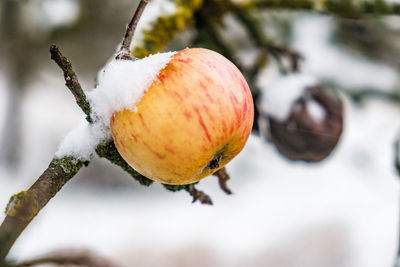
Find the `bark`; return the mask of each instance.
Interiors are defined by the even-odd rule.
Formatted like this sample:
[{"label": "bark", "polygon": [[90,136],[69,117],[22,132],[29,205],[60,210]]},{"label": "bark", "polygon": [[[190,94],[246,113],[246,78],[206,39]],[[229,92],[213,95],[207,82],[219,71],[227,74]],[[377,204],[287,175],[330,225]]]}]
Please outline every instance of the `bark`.
[{"label": "bark", "polygon": [[11,197],[6,209],[6,216],[0,227],[0,264],[7,254],[19,236],[26,227],[38,213],[63,186],[67,182],[75,175],[84,164],[82,161],[79,161],[69,157],[67,157],[60,159],[53,159],[49,166],[32,186],[27,191],[23,191]]}]

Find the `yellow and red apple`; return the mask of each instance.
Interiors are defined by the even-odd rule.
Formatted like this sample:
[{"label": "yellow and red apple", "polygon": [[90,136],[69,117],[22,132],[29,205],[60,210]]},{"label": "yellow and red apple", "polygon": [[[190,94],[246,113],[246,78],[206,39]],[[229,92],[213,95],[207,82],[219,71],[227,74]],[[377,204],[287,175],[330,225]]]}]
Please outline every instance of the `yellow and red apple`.
[{"label": "yellow and red apple", "polygon": [[114,113],[111,119],[111,131],[117,149],[126,162],[143,175],[153,180],[167,184],[172,184],[176,185],[193,183],[215,172],[235,157],[243,148],[252,129],[254,108],[251,93],[244,77],[234,64],[221,55],[210,50],[198,48],[181,50],[175,54],[165,68],[163,68],[133,110],[124,110]]}]

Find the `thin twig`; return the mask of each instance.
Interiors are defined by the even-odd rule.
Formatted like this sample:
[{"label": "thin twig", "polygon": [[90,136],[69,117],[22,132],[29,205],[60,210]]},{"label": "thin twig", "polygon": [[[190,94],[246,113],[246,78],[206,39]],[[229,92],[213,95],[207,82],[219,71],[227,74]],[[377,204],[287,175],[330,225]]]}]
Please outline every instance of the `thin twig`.
[{"label": "thin twig", "polygon": [[62,55],[57,46],[53,44],[50,48],[51,57],[63,71],[65,80],[66,81],[66,85],[70,90],[74,96],[78,105],[83,111],[86,115],[86,120],[91,123],[92,121],[90,114],[91,110],[85,94],[79,82],[76,74],[72,68],[72,66],[70,62],[67,58]]},{"label": "thin twig", "polygon": [[131,52],[130,48],[134,34],[136,28],[142,14],[145,8],[148,3],[148,0],[141,0],[130,22],[127,26],[124,38],[121,45],[119,52],[117,54],[116,59],[134,60],[135,59],[131,54]]},{"label": "thin twig", "polygon": [[196,189],[194,185],[190,185],[186,187],[185,190],[190,193],[190,194],[193,198],[193,203],[197,201],[197,199],[200,203],[209,205],[213,205],[213,203],[211,199],[208,195],[203,192]]},{"label": "thin twig", "polygon": [[226,167],[224,167],[222,168],[213,174],[213,175],[217,176],[219,183],[220,188],[227,194],[232,194],[232,192],[229,188],[227,184],[227,182],[230,178],[228,173]]},{"label": "thin twig", "polygon": [[234,55],[236,55],[235,54],[232,48],[221,38],[216,25],[208,18],[207,14],[204,14],[204,11],[200,10],[196,13],[196,21],[198,25],[201,25],[207,33],[209,38],[216,47],[216,49],[233,63],[242,71],[243,69],[242,65],[240,63]]},{"label": "thin twig", "polygon": [[109,260],[102,257],[89,250],[70,250],[66,251],[62,251],[56,252],[34,259],[25,261],[11,266],[14,267],[27,267],[40,265],[47,264],[51,264],[64,265],[68,266],[72,265],[92,267],[116,267],[119,265],[114,262],[109,261]]},{"label": "thin twig", "polygon": [[199,200],[201,204],[205,204],[212,205],[212,201],[210,197],[202,191],[198,191],[194,186],[198,183],[194,183],[192,184],[181,185],[177,185],[161,184],[165,187],[164,188],[170,191],[175,192],[183,190],[187,191],[193,198],[193,199],[192,203],[197,202],[195,201]]},{"label": "thin twig", "polygon": [[[303,56],[298,52],[294,50],[287,47],[273,44],[266,36],[262,27],[262,23],[256,18],[247,10],[242,8],[234,7],[234,13],[239,21],[244,25],[251,36],[256,45],[261,49],[266,49],[274,59],[279,67],[282,73],[293,72],[299,71],[300,60],[303,60]],[[290,62],[290,69],[286,70],[282,62],[282,57],[287,57]]]}]

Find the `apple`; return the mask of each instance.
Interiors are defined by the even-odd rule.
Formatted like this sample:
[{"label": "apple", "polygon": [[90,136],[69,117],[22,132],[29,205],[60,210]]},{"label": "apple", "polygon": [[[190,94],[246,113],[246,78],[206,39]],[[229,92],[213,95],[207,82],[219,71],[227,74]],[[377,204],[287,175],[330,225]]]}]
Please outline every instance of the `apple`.
[{"label": "apple", "polygon": [[[287,96],[291,93],[286,92],[279,86],[269,90],[276,90],[278,94],[281,91],[282,96],[270,94],[265,95],[262,99],[263,103],[259,103],[261,107],[261,114],[258,120],[261,134],[268,140],[272,142],[280,153],[289,159],[294,161],[319,162],[327,158],[332,152],[339,142],[342,133],[343,125],[343,107],[342,100],[336,92],[317,83],[306,85],[299,82],[301,78],[297,73],[295,77],[292,73],[292,77],[286,77],[282,79],[293,79],[290,83],[285,83],[287,90],[295,91],[294,86],[304,87],[294,99],[292,99],[286,117],[275,116],[274,112],[268,110],[271,106],[272,101],[278,102],[277,98],[282,97],[291,98]],[[294,82],[297,83],[292,86],[288,86]]]},{"label": "apple", "polygon": [[254,111],[252,96],[245,78],[232,62],[214,51],[200,48],[192,48],[177,52],[166,66],[159,73],[134,109],[115,112],[111,118],[111,130],[113,139],[117,149],[126,162],[137,171],[150,179],[167,184],[178,185],[193,183],[217,171],[234,158],[243,148],[252,130]]}]

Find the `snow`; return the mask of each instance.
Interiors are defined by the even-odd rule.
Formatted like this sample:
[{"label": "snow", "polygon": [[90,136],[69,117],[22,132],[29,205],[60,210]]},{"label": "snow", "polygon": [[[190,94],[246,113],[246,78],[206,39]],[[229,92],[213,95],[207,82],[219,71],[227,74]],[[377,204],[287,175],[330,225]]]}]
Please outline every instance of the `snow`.
[{"label": "snow", "polygon": [[326,111],[323,106],[322,106],[316,101],[311,99],[306,101],[306,106],[307,112],[315,122],[319,123],[324,121],[326,116]]},{"label": "snow", "polygon": [[[156,184],[148,188],[137,186],[123,171],[104,160],[95,160],[66,185],[46,206],[23,233],[11,251],[9,259],[23,260],[60,249],[77,248],[89,248],[126,266],[165,266],[256,267],[263,266],[286,267],[373,267],[392,266],[397,247],[398,229],[399,194],[398,176],[393,167],[393,142],[400,127],[398,104],[368,99],[361,107],[345,102],[346,115],[344,131],[339,145],[330,158],[318,165],[289,162],[279,155],[273,147],[252,135],[244,150],[227,166],[231,177],[229,184],[235,195],[227,196],[220,192],[216,179],[209,177],[201,181],[198,187],[212,196],[215,205],[211,207],[194,204],[185,192],[172,193],[166,191]],[[74,123],[82,118],[82,112],[77,108],[71,95],[65,88],[58,72],[51,76],[41,72],[29,85],[23,99],[23,134],[21,166],[16,174],[0,168],[0,207],[5,207],[11,195],[29,187],[48,165],[59,139]],[[371,80],[382,89],[391,88],[394,82],[391,69],[377,67],[377,76],[368,71],[363,81],[358,73],[366,68],[363,61],[357,63],[360,69],[352,68],[342,69],[342,56],[332,62],[333,56],[319,53],[331,51],[331,44],[317,42],[319,36],[315,34],[306,49],[311,54],[314,48],[316,55],[307,54],[306,68],[312,67],[331,79],[332,71],[344,74],[343,82],[362,87]],[[115,181],[118,177],[126,183],[123,188],[105,187],[100,180]],[[327,30],[324,23],[313,20],[307,29],[295,29],[301,31],[319,32],[318,27]],[[0,94],[6,96],[5,84],[0,81]],[[199,258],[213,262],[201,266]],[[91,181],[90,185],[84,183],[85,175]],[[87,77],[86,84],[91,84],[93,77]],[[329,50],[323,49],[318,45],[329,45]],[[304,36],[297,34],[296,44]],[[181,261],[184,256],[191,258],[186,262]],[[1,221],[5,214],[0,214]]]},{"label": "snow", "polygon": [[152,25],[159,17],[164,16],[168,16],[173,14],[177,12],[177,7],[173,1],[165,0],[151,0],[146,7],[137,25],[135,32],[135,37],[131,44],[131,49],[140,44],[143,44],[144,38],[144,31],[151,29]]},{"label": "snow", "polygon": [[[304,266],[311,267],[331,266],[354,267],[373,267],[390,266],[395,251],[397,234],[398,186],[392,164],[391,142],[400,124],[398,120],[398,108],[394,105],[381,102],[370,102],[364,109],[348,106],[347,127],[340,145],[333,156],[321,165],[294,164],[285,160],[269,145],[256,136],[252,136],[243,151],[227,166],[232,178],[228,183],[235,194],[228,197],[220,191],[214,177],[205,178],[198,187],[212,196],[215,205],[211,207],[191,203],[190,197],[184,192],[175,193],[167,192],[158,185],[136,188],[132,186],[125,189],[100,191],[82,185],[82,173],[71,181],[46,207],[32,223],[17,242],[11,252],[10,259],[22,260],[59,249],[72,248],[89,248],[126,266],[174,266],[171,257],[188,254],[194,256],[209,250],[212,254],[205,258],[216,258],[217,263],[205,266],[243,266],[254,267],[263,266],[286,267]],[[10,195],[26,187],[29,177],[34,178],[34,172],[39,171],[37,166],[27,173],[16,176],[0,174],[5,177],[0,188],[0,206],[5,206]],[[26,154],[36,156],[26,160],[32,162],[43,151],[29,150]],[[139,261],[149,261],[155,257],[154,264],[133,264]],[[339,265],[328,265],[330,261],[340,260],[344,263]],[[94,170],[99,167],[94,165],[81,171]],[[115,168],[114,175],[122,175],[121,171]],[[36,100],[31,96],[25,101],[32,102]],[[93,175],[93,184],[100,178]],[[33,129],[28,135],[34,134],[38,129]],[[37,148],[44,145],[36,141]],[[193,262],[187,266],[198,266]],[[55,102],[57,98],[46,99]],[[301,264],[308,258],[308,264]],[[287,264],[290,258],[296,259]],[[32,120],[41,120],[35,116]],[[282,260],[274,262],[277,257]]]},{"label": "snow", "polygon": [[338,49],[331,41],[331,37],[334,27],[334,19],[329,17],[323,16],[312,15],[310,16],[305,16],[297,20],[294,24],[294,37],[293,48],[297,49],[306,59],[302,65],[302,70],[315,76],[322,80],[334,82],[343,88],[354,90],[358,90],[366,88],[376,88],[387,91],[395,88],[399,81],[397,71],[386,65],[368,61],[353,54]]},{"label": "snow", "polygon": [[176,52],[167,52],[165,53],[158,53],[136,61],[126,60],[113,60],[105,66],[99,75],[98,80],[98,86],[93,90],[86,93],[89,102],[91,107],[91,116],[94,121],[91,125],[85,122],[81,123],[69,133],[61,143],[54,155],[58,158],[66,156],[72,156],[81,160],[90,160],[97,145],[111,138],[110,127],[109,125],[112,114],[118,111],[126,109],[136,111],[135,103],[138,103],[158,74],[168,63]]},{"label": "snow", "polygon": [[42,19],[44,24],[46,24],[49,28],[53,28],[72,24],[78,19],[80,10],[79,3],[75,0],[46,0],[42,2],[42,9],[43,15]]},{"label": "snow", "polygon": [[[280,77],[271,83],[272,84],[262,86],[262,94],[260,103],[260,107],[263,112],[268,115],[277,120],[281,121],[285,121],[289,116],[293,107],[295,102],[302,96],[304,92],[308,87],[317,85],[319,83],[315,77],[305,74],[296,73]],[[317,116],[321,114],[316,114]]]},{"label": "snow", "polygon": [[82,121],[79,125],[71,130],[62,141],[59,146],[55,154],[55,158],[61,158],[67,155],[79,160],[88,160],[92,158],[96,147],[98,145],[102,135],[105,135],[100,131],[103,130],[92,126],[86,121]]}]

